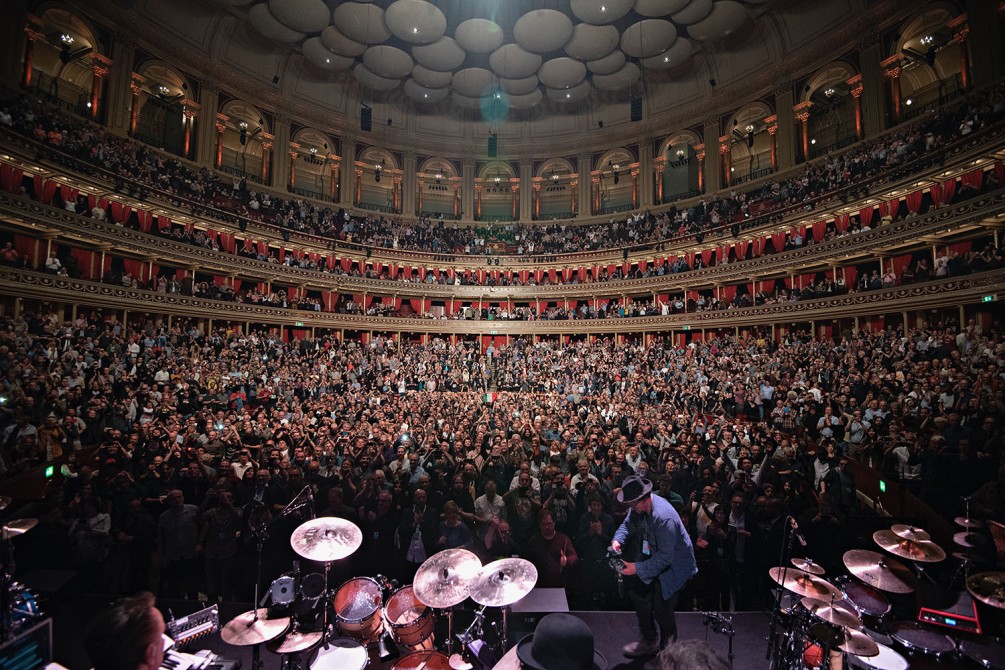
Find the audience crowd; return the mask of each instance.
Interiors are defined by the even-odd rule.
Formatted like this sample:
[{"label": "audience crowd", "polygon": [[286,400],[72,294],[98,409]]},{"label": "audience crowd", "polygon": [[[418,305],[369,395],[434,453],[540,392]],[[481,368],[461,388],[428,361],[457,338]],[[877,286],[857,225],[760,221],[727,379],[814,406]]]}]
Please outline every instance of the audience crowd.
[{"label": "audience crowd", "polygon": [[[701,571],[682,599],[682,608],[748,608],[765,605],[767,568],[776,563],[785,516],[798,518],[819,562],[829,566],[856,539],[856,519],[878,512],[859,503],[848,461],[854,459],[901,483],[943,515],[959,513],[962,495],[973,494],[971,513],[1004,521],[1001,427],[1005,418],[1005,343],[999,325],[941,320],[907,331],[843,332],[821,341],[793,331],[777,343],[762,335],[723,338],[676,347],[657,335],[647,345],[604,338],[565,344],[522,339],[482,352],[475,342],[403,344],[378,336],[364,343],[323,338],[285,342],[268,332],[202,331],[192,322],[124,324],[94,311],[67,322],[45,312],[28,311],[0,323],[0,454],[6,478],[54,460],[61,465],[40,515],[50,562],[79,569],[88,590],[123,593],[150,587],[167,596],[251,599],[260,529],[266,586],[293,564],[288,538],[311,503],[316,514],[349,519],[363,528],[364,543],[355,555],[336,564],[334,579],[380,574],[408,583],[423,560],[440,549],[465,545],[484,559],[523,554],[539,567],[539,586],[566,587],[573,607],[615,607],[623,602],[605,557],[610,538],[625,510],[615,502],[619,485],[628,474],[644,474],[678,508],[694,539]],[[304,503],[294,515],[283,513],[297,498]]]},{"label": "audience crowd", "polygon": [[153,192],[167,196],[175,206],[188,208],[194,215],[245,227],[250,220],[272,225],[284,230],[313,234],[330,241],[373,247],[424,251],[440,254],[515,254],[539,257],[554,254],[654,244],[713,231],[725,236],[735,224],[744,228],[764,217],[794,207],[811,209],[824,198],[839,193],[846,200],[869,194],[864,184],[870,177],[909,166],[912,171],[924,168],[924,163],[938,160],[942,146],[992,125],[1005,116],[1005,83],[977,92],[910,125],[805,166],[797,175],[758,186],[749,191],[709,196],[690,206],[657,212],[632,212],[626,219],[579,226],[554,221],[547,225],[535,223],[452,225],[435,218],[386,217],[365,211],[356,213],[325,207],[304,199],[253,191],[245,178],[229,179],[205,167],[195,171],[177,159],[166,157],[137,142],[116,136],[23,95],[2,102],[0,123],[43,144],[50,158],[70,160],[75,169],[85,166],[113,175],[116,190],[144,199]]}]

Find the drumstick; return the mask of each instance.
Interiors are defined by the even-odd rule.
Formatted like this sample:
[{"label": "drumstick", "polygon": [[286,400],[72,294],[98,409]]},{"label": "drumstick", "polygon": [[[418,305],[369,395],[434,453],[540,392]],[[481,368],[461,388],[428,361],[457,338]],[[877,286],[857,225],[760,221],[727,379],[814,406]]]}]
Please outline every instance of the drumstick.
[{"label": "drumstick", "polygon": [[427,656],[414,670],[422,670],[427,666],[428,660],[432,657],[435,652],[430,652]]}]

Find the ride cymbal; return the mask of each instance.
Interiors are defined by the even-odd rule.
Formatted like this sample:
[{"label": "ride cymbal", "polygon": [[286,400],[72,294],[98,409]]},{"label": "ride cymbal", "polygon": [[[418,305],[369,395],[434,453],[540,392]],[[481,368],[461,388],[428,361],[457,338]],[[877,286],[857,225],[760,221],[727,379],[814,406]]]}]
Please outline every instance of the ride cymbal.
[{"label": "ride cymbal", "polygon": [[890,530],[880,530],[873,533],[873,538],[877,545],[896,556],[917,562],[935,563],[945,560],[946,552],[940,547],[931,541],[914,541],[902,538]]},{"label": "ride cymbal", "polygon": [[971,575],[966,582],[967,591],[976,599],[989,606],[998,609],[1005,609],[1005,572],[999,571],[990,571]]},{"label": "ride cymbal", "polygon": [[321,517],[305,522],[294,530],[289,541],[294,551],[304,559],[320,562],[329,562],[348,557],[358,549],[362,542],[362,533],[359,527],[345,519],[333,517]]},{"label": "ride cymbal", "polygon": [[236,646],[250,646],[267,642],[282,636],[290,626],[290,617],[267,619],[268,608],[261,608],[256,611],[259,618],[255,619],[256,610],[251,610],[238,615],[224,626],[221,630],[221,637],[224,642]]},{"label": "ride cymbal", "polygon": [[866,550],[849,550],[843,556],[844,564],[851,574],[863,582],[877,589],[891,593],[906,594],[914,591],[914,577],[911,570],[898,561],[888,558],[877,552]]},{"label": "ride cymbal", "polygon": [[825,574],[825,569],[821,566],[815,563],[812,559],[795,557],[791,559],[791,563],[795,568],[816,576],[821,576]]},{"label": "ride cymbal", "polygon": [[412,583],[414,596],[426,606],[436,608],[448,608],[463,602],[470,594],[470,586],[482,567],[480,559],[473,553],[465,549],[456,548],[441,551],[428,558],[418,569]]},{"label": "ride cymbal", "polygon": [[931,540],[930,534],[926,531],[907,524],[894,524],[890,529],[894,534],[901,538],[915,542],[922,542]]}]

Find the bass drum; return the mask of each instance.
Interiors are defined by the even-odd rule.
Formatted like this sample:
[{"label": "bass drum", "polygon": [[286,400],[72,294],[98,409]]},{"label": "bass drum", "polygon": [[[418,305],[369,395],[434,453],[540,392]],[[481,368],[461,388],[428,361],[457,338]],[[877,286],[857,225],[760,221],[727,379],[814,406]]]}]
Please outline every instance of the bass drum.
[{"label": "bass drum", "polygon": [[910,665],[906,659],[900,654],[888,646],[879,643],[879,654],[871,657],[864,657],[851,654],[846,655],[847,665],[855,670],[908,670]]},{"label": "bass drum", "polygon": [[367,649],[359,641],[347,638],[333,638],[326,647],[323,643],[310,663],[310,670],[364,670],[369,664],[370,659]]},{"label": "bass drum", "polygon": [[392,670],[452,670],[448,656],[439,652],[431,651],[418,651],[405,655],[392,665]]}]

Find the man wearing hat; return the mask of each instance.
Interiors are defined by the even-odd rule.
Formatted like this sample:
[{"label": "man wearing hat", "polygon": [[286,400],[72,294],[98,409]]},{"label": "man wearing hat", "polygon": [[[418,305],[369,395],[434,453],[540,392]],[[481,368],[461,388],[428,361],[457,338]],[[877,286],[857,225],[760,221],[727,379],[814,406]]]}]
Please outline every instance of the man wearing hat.
[{"label": "man wearing hat", "polygon": [[621,573],[626,576],[625,586],[637,614],[642,640],[624,646],[624,655],[631,658],[653,655],[677,637],[675,611],[678,595],[697,570],[692,543],[677,512],[667,500],[652,493],[653,484],[648,480],[637,476],[627,477],[617,495],[618,501],[630,507],[628,514],[616,533],[610,546],[622,554],[625,563]]}]

